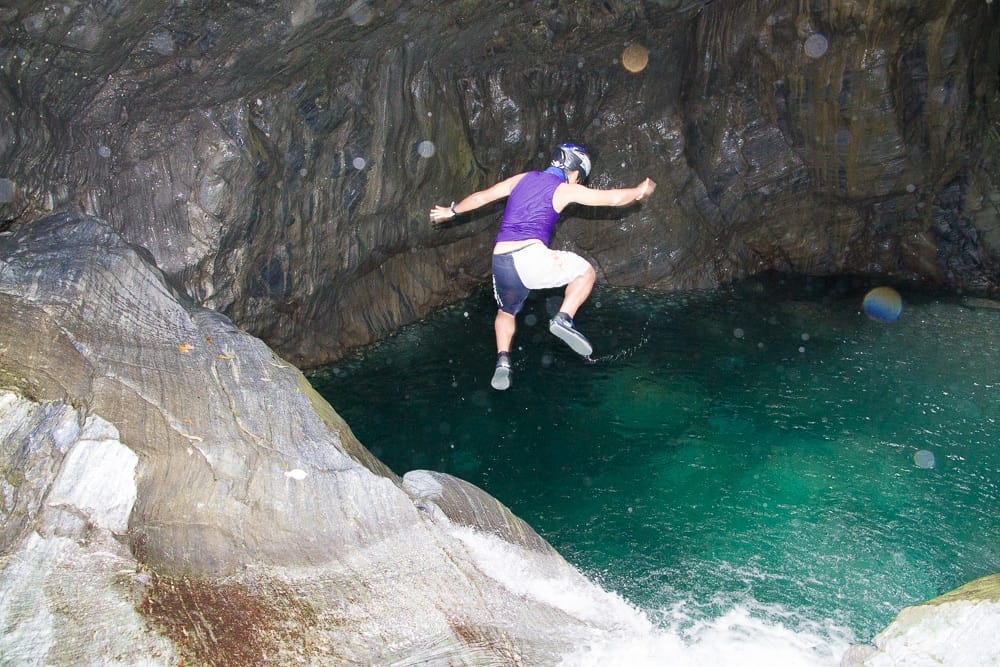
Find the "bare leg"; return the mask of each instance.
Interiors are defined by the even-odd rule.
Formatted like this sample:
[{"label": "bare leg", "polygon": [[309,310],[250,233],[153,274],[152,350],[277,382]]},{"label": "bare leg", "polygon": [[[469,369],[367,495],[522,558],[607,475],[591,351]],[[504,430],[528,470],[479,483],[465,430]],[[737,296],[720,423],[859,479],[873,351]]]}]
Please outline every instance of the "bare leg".
[{"label": "bare leg", "polygon": [[[574,279],[567,285],[560,311],[550,322],[549,331],[568,345],[573,351],[582,356],[589,358],[593,351],[592,346],[585,336],[576,329],[572,321],[575,317],[577,310],[588,297],[596,280],[596,273],[593,268],[589,267],[588,271]],[[562,319],[568,317],[570,320]]]},{"label": "bare leg", "polygon": [[592,267],[586,273],[576,278],[568,284],[566,288],[563,302],[560,308],[560,312],[565,312],[570,318],[574,318],[578,309],[586,300],[589,296],[596,281],[596,273]]},{"label": "bare leg", "polygon": [[498,356],[496,366],[490,383],[493,388],[500,391],[507,390],[511,384],[511,366],[509,354],[516,327],[516,317],[499,309],[495,321],[495,332]]},{"label": "bare leg", "polygon": [[516,328],[516,320],[514,316],[499,309],[495,321],[495,332],[497,352],[510,352],[512,343]]}]

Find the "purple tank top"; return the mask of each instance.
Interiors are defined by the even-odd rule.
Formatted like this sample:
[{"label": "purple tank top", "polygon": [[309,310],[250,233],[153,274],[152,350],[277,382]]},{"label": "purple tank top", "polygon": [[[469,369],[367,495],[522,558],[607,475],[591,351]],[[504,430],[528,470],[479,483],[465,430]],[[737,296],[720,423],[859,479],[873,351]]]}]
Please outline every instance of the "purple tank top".
[{"label": "purple tank top", "polygon": [[497,242],[539,239],[547,246],[560,214],[553,208],[552,199],[554,191],[564,180],[560,175],[547,172],[535,172],[527,172],[513,189],[508,199],[496,239]]}]

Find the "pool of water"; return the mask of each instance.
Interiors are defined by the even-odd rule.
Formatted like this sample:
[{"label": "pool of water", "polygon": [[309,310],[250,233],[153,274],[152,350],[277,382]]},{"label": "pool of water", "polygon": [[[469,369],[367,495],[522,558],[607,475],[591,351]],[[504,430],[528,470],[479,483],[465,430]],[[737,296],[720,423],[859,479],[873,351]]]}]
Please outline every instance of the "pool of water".
[{"label": "pool of water", "polygon": [[668,295],[640,290],[598,289],[578,315],[578,327],[591,338],[597,362],[589,366],[548,333],[547,322],[559,294],[536,292],[519,318],[511,390],[492,391],[494,305],[487,290],[309,377],[350,424],[362,443],[397,472],[431,468],[467,479],[503,501],[600,586],[621,596],[659,627],[697,644],[707,632],[757,634],[765,655],[806,636],[820,664],[835,664],[847,642],[868,642],[902,609],[1000,569],[1000,375],[1000,311],[989,302],[903,293],[903,315],[890,324],[870,319],[861,308],[868,286],[858,281],[754,280],[722,292]]}]

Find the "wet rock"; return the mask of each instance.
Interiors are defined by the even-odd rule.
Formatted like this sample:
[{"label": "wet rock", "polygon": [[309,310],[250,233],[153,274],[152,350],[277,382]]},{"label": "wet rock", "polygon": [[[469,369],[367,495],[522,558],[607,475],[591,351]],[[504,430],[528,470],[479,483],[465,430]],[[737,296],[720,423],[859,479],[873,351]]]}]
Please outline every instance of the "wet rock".
[{"label": "wet rock", "polygon": [[[388,664],[418,656],[443,664],[552,664],[583,636],[611,631],[604,623],[531,591],[533,586],[497,575],[498,562],[532,581],[560,581],[592,597],[596,609],[621,602],[585,580],[525,524],[481,490],[447,476],[433,477],[440,492],[407,493],[400,479],[367,451],[298,370],[218,313],[199,307],[173,288],[144,250],[128,244],[107,224],[88,216],[65,214],[44,218],[0,238],[0,527],[0,653],[17,663],[56,664],[102,661],[251,665],[265,661]],[[420,510],[434,502],[448,517]]]},{"label": "wet rock", "polygon": [[846,272],[989,293],[997,288],[996,132],[997,6],[980,0],[913,4],[835,2],[823,12],[790,0],[761,4],[705,2],[523,3],[410,7],[400,3],[286,3],[218,8],[202,4],[146,0],[103,6],[24,4],[5,12],[0,41],[0,177],[17,186],[5,198],[0,185],[0,226],[24,224],[54,210],[73,208],[106,218],[127,240],[149,250],[162,270],[196,303],[224,313],[300,367],[322,364],[468,294],[488,278],[488,251],[499,215],[494,207],[457,226],[434,230],[427,222],[427,209],[523,169],[543,167],[552,144],[568,138],[588,145],[596,158],[592,185],[611,188],[650,175],[661,184],[653,201],[628,212],[570,211],[554,243],[579,250],[600,267],[602,282],[666,289],[712,287],[768,270],[826,275]]},{"label": "wet rock", "polygon": [[496,535],[505,541],[552,556],[557,556],[557,552],[527,524],[494,498],[473,485],[451,475],[432,471],[421,470],[407,472],[403,478],[403,487],[418,503],[418,508],[438,518]]},{"label": "wet rock", "polygon": [[928,602],[903,609],[889,626],[874,639],[873,644],[852,647],[841,661],[842,667],[878,667],[894,665],[996,665],[1000,647],[1000,574],[978,579]]}]

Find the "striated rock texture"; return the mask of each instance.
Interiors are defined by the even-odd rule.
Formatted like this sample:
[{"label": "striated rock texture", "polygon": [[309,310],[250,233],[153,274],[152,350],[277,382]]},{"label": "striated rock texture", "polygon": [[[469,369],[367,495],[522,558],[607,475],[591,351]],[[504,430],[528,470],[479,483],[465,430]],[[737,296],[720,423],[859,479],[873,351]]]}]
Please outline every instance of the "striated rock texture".
[{"label": "striated rock texture", "polygon": [[554,142],[572,140],[586,144],[597,158],[592,184],[603,187],[631,184],[647,174],[661,183],[654,199],[640,209],[616,213],[574,210],[555,241],[578,249],[598,267],[601,281],[666,289],[711,287],[765,270],[813,274],[860,273],[972,291],[995,291],[998,279],[1000,5],[982,0],[756,1],[639,0],[485,3],[332,2],[320,0],[218,3],[172,0],[88,3],[71,0],[61,3],[13,2],[0,11],[0,228],[26,224],[52,210],[74,209],[107,219],[129,242],[142,246],[194,302],[224,313],[301,368],[323,363],[467,294],[486,279],[496,211],[486,211],[465,224],[435,231],[426,221],[429,208],[518,171],[543,166]]},{"label": "striated rock texture", "polygon": [[[458,665],[551,664],[586,638],[615,630],[610,610],[621,602],[584,579],[526,524],[477,487],[440,473],[412,471],[404,482],[369,454],[299,372],[217,313],[200,308],[172,290],[144,252],[126,244],[109,226],[95,219],[68,213],[43,219],[0,237],[0,653],[8,664],[296,664],[392,664],[400,660]],[[582,616],[544,591],[568,587],[592,599],[599,616]],[[519,572],[515,586],[497,574],[493,557]]]}]

